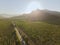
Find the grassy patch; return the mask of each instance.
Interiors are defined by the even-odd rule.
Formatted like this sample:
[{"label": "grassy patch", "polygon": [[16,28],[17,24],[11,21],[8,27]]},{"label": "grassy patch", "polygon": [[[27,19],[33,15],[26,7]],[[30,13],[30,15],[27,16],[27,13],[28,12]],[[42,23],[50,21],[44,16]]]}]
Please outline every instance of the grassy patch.
[{"label": "grassy patch", "polygon": [[6,20],[0,20],[0,45],[14,45],[15,43],[15,41],[13,33],[13,27],[12,29],[10,21]]},{"label": "grassy patch", "polygon": [[60,25],[55,25],[42,22],[28,22],[20,21],[16,21],[16,23],[18,26],[19,27],[22,29],[23,29],[23,30],[34,42],[38,45],[60,45]]}]

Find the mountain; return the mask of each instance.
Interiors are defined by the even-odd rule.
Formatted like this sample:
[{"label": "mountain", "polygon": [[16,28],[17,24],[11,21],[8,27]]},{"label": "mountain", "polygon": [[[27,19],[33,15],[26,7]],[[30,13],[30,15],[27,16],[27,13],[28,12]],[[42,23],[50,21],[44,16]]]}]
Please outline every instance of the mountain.
[{"label": "mountain", "polygon": [[12,19],[17,19],[30,21],[42,21],[50,23],[60,24],[60,12],[47,10],[40,10],[38,9],[33,11],[29,14],[25,14],[18,16],[12,17]]},{"label": "mountain", "polygon": [[4,19],[6,17],[4,17],[0,15],[0,19]]},{"label": "mountain", "polygon": [[4,19],[3,20],[10,18],[9,14],[0,14],[0,19]]}]

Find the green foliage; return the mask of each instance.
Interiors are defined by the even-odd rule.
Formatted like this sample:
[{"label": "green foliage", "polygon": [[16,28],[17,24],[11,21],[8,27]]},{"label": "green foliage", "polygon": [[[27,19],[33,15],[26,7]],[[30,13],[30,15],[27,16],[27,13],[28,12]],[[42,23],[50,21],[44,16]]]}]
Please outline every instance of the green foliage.
[{"label": "green foliage", "polygon": [[22,29],[23,29],[23,30],[34,42],[38,45],[60,45],[60,25],[55,25],[42,22],[37,21],[39,22],[29,22],[25,21],[27,22],[23,21],[16,21],[16,23],[18,26],[19,27]]},{"label": "green foliage", "polygon": [[10,21],[6,20],[0,20],[0,45],[14,45],[15,44],[14,40],[15,41],[13,33],[13,27],[12,29]]}]

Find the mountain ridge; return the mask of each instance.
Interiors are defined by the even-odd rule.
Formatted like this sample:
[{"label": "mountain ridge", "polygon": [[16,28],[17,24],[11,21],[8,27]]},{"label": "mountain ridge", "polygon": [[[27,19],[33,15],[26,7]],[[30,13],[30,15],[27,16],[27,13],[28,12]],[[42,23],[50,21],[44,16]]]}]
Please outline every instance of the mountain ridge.
[{"label": "mountain ridge", "polygon": [[24,14],[19,16],[12,17],[12,19],[17,19],[30,21],[40,21],[48,22],[52,23],[50,22],[55,23],[59,23],[60,25],[60,12],[47,10],[41,10],[37,9],[39,10],[35,10],[28,14]]}]

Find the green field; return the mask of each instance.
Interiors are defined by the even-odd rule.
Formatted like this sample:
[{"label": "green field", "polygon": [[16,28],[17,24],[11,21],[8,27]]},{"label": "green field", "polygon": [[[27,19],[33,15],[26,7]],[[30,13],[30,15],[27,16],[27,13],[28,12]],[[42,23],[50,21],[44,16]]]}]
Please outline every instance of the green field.
[{"label": "green field", "polygon": [[15,21],[15,22],[19,28],[23,30],[37,45],[60,45],[60,25],[49,24],[44,22],[38,22],[40,21],[36,22],[32,22],[22,21]]},{"label": "green field", "polygon": [[14,45],[15,41],[13,34],[13,27],[12,29],[10,21],[6,20],[0,20],[0,45]]},{"label": "green field", "polygon": [[[29,22],[31,21],[27,22],[29,21],[24,21],[14,20],[17,26],[21,29],[30,37],[32,41],[38,45],[60,45],[60,25],[51,24],[43,22],[38,21],[34,22]],[[11,24],[11,20],[0,20],[0,45],[15,45],[16,44],[14,35],[13,34],[14,30]]]}]

